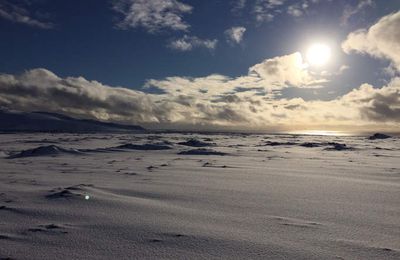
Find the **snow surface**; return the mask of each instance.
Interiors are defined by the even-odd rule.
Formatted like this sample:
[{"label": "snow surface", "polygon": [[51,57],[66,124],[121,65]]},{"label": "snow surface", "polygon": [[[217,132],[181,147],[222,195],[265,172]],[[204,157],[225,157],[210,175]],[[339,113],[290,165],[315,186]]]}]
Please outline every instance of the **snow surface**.
[{"label": "snow surface", "polygon": [[[241,259],[400,259],[400,138],[370,140],[366,137],[226,134],[221,135],[179,134],[0,134],[0,259]],[[212,144],[212,149],[208,147],[191,150],[181,143],[192,139]]]}]

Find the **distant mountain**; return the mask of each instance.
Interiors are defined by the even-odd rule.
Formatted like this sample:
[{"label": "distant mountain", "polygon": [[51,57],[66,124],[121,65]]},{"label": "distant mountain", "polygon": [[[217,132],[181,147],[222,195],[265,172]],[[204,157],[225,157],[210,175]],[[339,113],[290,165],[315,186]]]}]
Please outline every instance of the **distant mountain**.
[{"label": "distant mountain", "polygon": [[143,127],[135,125],[127,125],[97,121],[96,120],[80,119],[73,118],[68,116],[54,113],[42,112],[23,112],[0,110],[0,131],[3,132],[113,132],[146,131]]}]

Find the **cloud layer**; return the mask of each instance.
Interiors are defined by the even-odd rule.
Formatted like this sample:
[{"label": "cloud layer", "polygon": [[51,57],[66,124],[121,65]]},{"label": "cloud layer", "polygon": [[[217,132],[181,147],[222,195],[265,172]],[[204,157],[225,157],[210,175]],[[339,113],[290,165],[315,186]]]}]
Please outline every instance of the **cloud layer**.
[{"label": "cloud layer", "polygon": [[113,3],[113,9],[122,15],[121,20],[117,23],[118,27],[125,29],[130,27],[134,28],[141,27],[152,33],[167,29],[178,31],[187,31],[190,25],[183,20],[183,15],[191,12],[193,8],[189,5],[176,0],[115,0]]},{"label": "cloud layer", "polygon": [[343,14],[341,20],[341,25],[347,25],[350,19],[357,14],[365,9],[369,7],[373,7],[375,4],[373,0],[360,0],[357,5],[353,7],[352,6],[348,6],[344,9]]},{"label": "cloud layer", "polygon": [[241,14],[244,12],[246,12],[252,16],[258,24],[269,22],[273,21],[275,17],[283,14],[287,14],[293,17],[299,17],[304,15],[307,11],[311,4],[315,4],[318,3],[318,0],[303,0],[299,1],[277,0],[236,0],[232,10],[233,14]]},{"label": "cloud layer", "polygon": [[[371,27],[350,33],[341,46],[346,53],[356,52],[391,61],[395,74],[388,84],[379,88],[365,83],[346,94],[328,101],[314,100],[306,101],[301,98],[282,98],[282,91],[287,88],[320,88],[349,67],[344,65],[335,73],[312,71],[299,52],[267,59],[248,68],[248,72],[236,77],[214,74],[198,77],[187,77],[179,76],[147,80],[141,91],[114,86],[110,86],[80,77],[72,77],[62,78],[50,71],[42,68],[30,70],[20,74],[0,74],[0,107],[25,111],[44,111],[62,113],[77,117],[98,119],[106,121],[150,125],[156,127],[187,127],[212,129],[216,127],[226,127],[240,129],[293,129],[319,127],[323,126],[333,128],[339,126],[372,125],[376,128],[400,127],[400,77],[395,76],[400,70],[400,11],[383,17]],[[189,25],[183,20],[183,16],[191,12],[193,7],[177,0],[115,0],[112,7],[123,16],[117,26],[124,28],[142,28],[151,33],[159,32],[163,30],[188,31]],[[263,21],[278,13],[284,13],[297,17],[302,16],[306,11],[310,3],[318,2],[304,0],[293,5],[284,5],[285,0],[240,0],[235,7],[236,11],[250,8],[257,20]],[[218,43],[218,39],[203,39],[188,34],[169,41],[167,47],[179,51],[189,51],[199,47],[214,51]],[[5,1],[0,0],[0,17],[17,22],[48,29],[50,24],[43,23],[30,17],[27,11]],[[225,35],[231,44],[238,44],[242,42],[246,27],[233,27],[225,31]],[[149,89],[159,89],[158,94],[151,94]]]},{"label": "cloud layer", "polygon": [[229,43],[238,44],[239,44],[242,42],[245,31],[246,33],[246,28],[241,26],[237,26],[239,27],[233,27],[225,31],[225,36],[226,36]]},{"label": "cloud layer", "polygon": [[0,18],[1,18],[17,23],[24,24],[29,26],[38,28],[43,29],[50,29],[54,27],[54,24],[50,22],[41,21],[38,19],[33,17],[31,13],[25,8],[5,0],[0,0]]},{"label": "cloud layer", "polygon": [[364,54],[368,54],[374,57],[379,58],[387,59],[391,61],[393,66],[400,72],[400,10],[398,12],[385,16],[369,28],[358,30],[349,34],[347,38],[342,44],[343,50],[347,53],[355,52]]},{"label": "cloud layer", "polygon": [[192,36],[184,35],[182,38],[171,40],[167,46],[168,47],[175,50],[182,51],[190,51],[196,48],[205,48],[210,50],[214,50],[217,46],[218,40],[216,39],[201,39],[196,36]]},{"label": "cloud layer", "polygon": [[[280,97],[280,91],[287,87],[314,87],[315,82],[324,80],[311,75],[302,64],[301,54],[296,53],[268,59],[249,68],[249,74],[234,78],[216,74],[198,78],[182,77],[171,77],[159,80],[149,80],[141,91],[108,86],[96,81],[90,81],[82,77],[73,77],[61,78],[46,69],[38,69],[30,70],[18,75],[4,74],[0,76],[0,107],[26,111],[48,111],[86,118],[93,118],[108,121],[141,124],[156,127],[192,127],[210,129],[217,127],[225,127],[237,129],[295,129],[325,126],[332,127],[339,125],[358,125],[373,124],[377,127],[395,127],[400,125],[400,78],[394,78],[388,85],[378,88],[365,84],[345,95],[329,101],[306,101],[300,98],[286,99]],[[162,94],[146,94],[146,87],[155,87],[163,90]]]}]

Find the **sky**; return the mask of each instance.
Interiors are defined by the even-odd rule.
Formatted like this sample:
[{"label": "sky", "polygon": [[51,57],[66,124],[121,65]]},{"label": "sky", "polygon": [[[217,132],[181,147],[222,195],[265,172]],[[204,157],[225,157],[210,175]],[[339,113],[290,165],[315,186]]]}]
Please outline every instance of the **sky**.
[{"label": "sky", "polygon": [[[314,129],[335,130],[397,130],[400,123],[400,0],[295,0],[103,0],[68,1],[58,0],[0,0],[0,108],[23,111],[45,111],[120,123],[138,124],[155,129],[203,129],[207,130],[230,129],[269,131]],[[311,48],[317,44],[326,47],[329,51],[317,52]],[[320,64],[310,58],[312,53],[318,62],[325,54],[328,58]]]}]

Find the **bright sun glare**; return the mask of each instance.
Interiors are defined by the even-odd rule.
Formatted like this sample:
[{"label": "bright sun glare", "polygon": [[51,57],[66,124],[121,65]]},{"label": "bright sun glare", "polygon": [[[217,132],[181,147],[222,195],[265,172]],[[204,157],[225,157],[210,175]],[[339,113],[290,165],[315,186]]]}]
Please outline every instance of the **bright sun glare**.
[{"label": "bright sun glare", "polygon": [[307,59],[308,63],[312,66],[321,66],[326,64],[329,60],[331,56],[331,50],[329,46],[324,44],[319,43],[315,43],[317,44],[314,44],[308,49],[307,54]]}]

